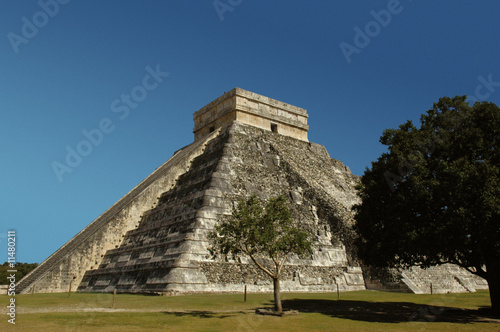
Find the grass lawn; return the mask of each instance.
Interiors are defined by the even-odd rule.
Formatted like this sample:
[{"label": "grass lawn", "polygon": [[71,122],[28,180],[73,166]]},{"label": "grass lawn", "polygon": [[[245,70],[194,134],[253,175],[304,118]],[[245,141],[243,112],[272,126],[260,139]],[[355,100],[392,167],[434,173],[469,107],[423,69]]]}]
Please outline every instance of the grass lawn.
[{"label": "grass lawn", "polygon": [[266,330],[307,331],[341,330],[354,331],[419,331],[500,331],[500,319],[489,316],[486,309],[490,304],[488,291],[480,291],[476,293],[423,295],[369,291],[342,292],[338,301],[337,294],[325,293],[308,294],[300,293],[282,293],[283,307],[300,310],[300,315],[281,317],[261,316],[253,313],[256,308],[272,306],[272,294],[249,294],[245,304],[242,294],[205,294],[174,296],[149,296],[121,294],[117,295],[115,309],[111,310],[113,296],[109,294],[87,294],[73,293],[69,299],[67,293],[23,295],[16,295],[17,314],[15,326],[7,322],[6,308],[9,298],[5,295],[0,296],[1,310],[0,331],[156,331],[217,331],[221,330],[260,331]]}]

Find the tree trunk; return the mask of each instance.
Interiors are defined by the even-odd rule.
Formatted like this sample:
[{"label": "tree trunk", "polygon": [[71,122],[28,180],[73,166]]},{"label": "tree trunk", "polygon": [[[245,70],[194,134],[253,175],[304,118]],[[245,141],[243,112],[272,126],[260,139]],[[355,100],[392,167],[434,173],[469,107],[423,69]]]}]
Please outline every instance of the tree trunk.
[{"label": "tree trunk", "polygon": [[283,312],[282,311],[282,308],[280,296],[280,289],[279,278],[274,278],[273,276],[274,294],[274,310],[279,313]]},{"label": "tree trunk", "polygon": [[500,315],[500,262],[495,261],[490,263],[486,265],[487,273],[486,277],[487,277],[488,284],[489,288],[492,310],[495,314]]}]

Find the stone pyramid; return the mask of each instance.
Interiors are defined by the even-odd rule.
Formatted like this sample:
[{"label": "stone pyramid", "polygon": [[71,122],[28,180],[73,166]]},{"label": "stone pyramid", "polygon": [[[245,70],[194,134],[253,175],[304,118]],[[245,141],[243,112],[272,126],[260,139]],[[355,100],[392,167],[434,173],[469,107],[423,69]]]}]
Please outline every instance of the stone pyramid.
[{"label": "stone pyramid", "polygon": [[314,254],[306,259],[289,258],[281,288],[286,291],[335,291],[338,283],[341,290],[365,289],[361,268],[352,263],[341,234],[344,228],[351,222],[350,207],[357,199],[353,188],[357,179],[341,162],[330,158],[325,147],[307,141],[307,111],[242,89],[235,88],[195,113],[195,142],[179,150],[163,165],[51,256],[17,285],[26,293],[34,285],[36,292],[55,292],[68,290],[70,283],[80,291],[98,292],[168,292],[241,291],[246,284],[249,291],[265,291],[272,288],[270,281],[243,256],[234,261],[212,260],[208,252],[207,234],[219,219],[231,213],[232,206],[241,198],[255,193],[264,199],[283,194],[290,198],[293,216],[314,234]]},{"label": "stone pyramid", "polygon": [[[281,283],[282,291],[313,292],[356,290],[365,289],[365,279],[352,251],[350,227],[352,221],[351,206],[358,202],[354,187],[358,180],[342,162],[331,158],[324,146],[308,142],[307,111],[236,87],[193,114],[195,142],[179,150],[159,168],[20,281],[17,286],[18,292],[62,292],[72,288],[84,292],[166,293],[171,292],[239,292],[246,284],[250,292],[268,291],[272,289],[271,281],[243,256],[233,260],[212,259],[208,252],[207,234],[221,218],[230,214],[235,203],[240,199],[255,194],[265,199],[282,194],[290,198],[292,216],[313,234],[314,253],[308,258],[289,257]],[[425,292],[430,278],[415,270],[389,278],[367,278],[366,283],[374,288]],[[434,278],[457,282],[453,274],[445,274],[438,268]],[[477,285],[465,276],[461,280],[474,289]],[[442,282],[445,291],[448,283]]]}]

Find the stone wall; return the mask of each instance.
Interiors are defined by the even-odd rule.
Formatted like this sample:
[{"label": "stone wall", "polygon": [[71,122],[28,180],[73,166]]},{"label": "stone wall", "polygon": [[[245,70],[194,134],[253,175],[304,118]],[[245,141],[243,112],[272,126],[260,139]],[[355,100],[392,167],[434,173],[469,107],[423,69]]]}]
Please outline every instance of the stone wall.
[{"label": "stone wall", "polygon": [[479,277],[456,265],[450,264],[444,264],[427,268],[413,267],[403,269],[399,268],[376,268],[364,266],[363,269],[367,289],[385,291],[408,292],[419,294],[425,294],[474,292],[477,290],[484,290],[488,289],[488,285],[485,279]]}]

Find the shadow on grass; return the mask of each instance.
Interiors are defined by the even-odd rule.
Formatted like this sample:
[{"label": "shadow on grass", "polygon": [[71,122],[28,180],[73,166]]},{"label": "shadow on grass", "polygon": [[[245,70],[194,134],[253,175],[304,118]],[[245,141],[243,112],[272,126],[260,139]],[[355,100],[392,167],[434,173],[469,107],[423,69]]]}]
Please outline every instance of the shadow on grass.
[{"label": "shadow on grass", "polygon": [[344,300],[295,299],[282,300],[283,308],[294,309],[304,313],[311,312],[320,313],[334,317],[360,321],[396,323],[413,321],[416,322],[446,322],[461,323],[484,322],[491,322],[500,323],[499,316],[494,316],[488,308],[482,308],[477,310],[418,304],[407,302],[375,302]]},{"label": "shadow on grass", "polygon": [[206,318],[217,318],[221,319],[234,316],[236,314],[224,314],[215,312],[207,311],[181,311],[177,312],[163,312],[163,314],[173,316],[180,317],[184,317],[189,316],[187,317]]}]

